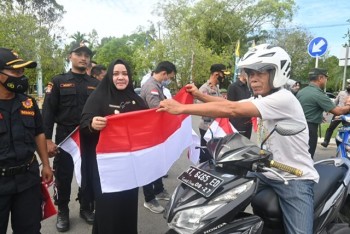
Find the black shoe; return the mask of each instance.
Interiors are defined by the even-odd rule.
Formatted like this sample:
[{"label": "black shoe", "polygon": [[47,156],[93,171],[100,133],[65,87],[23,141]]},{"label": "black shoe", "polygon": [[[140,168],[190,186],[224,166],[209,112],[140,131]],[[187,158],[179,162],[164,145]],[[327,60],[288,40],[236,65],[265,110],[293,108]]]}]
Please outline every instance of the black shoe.
[{"label": "black shoe", "polygon": [[327,148],[327,147],[329,143],[326,141],[325,141],[321,143],[322,146],[326,148]]},{"label": "black shoe", "polygon": [[69,217],[69,210],[59,210],[57,216],[56,228],[58,232],[64,232],[68,231],[70,226]]},{"label": "black shoe", "polygon": [[80,217],[85,220],[88,224],[93,224],[95,215],[93,211],[87,210],[80,210]]}]

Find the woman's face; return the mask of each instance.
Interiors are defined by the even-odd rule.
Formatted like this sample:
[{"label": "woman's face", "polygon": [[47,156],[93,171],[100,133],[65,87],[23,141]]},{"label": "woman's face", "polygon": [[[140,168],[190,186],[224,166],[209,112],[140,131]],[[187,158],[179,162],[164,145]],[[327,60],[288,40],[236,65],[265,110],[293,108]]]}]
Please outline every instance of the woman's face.
[{"label": "woman's face", "polygon": [[129,79],[127,70],[124,64],[117,64],[114,66],[113,73],[113,82],[115,86],[118,90],[124,90],[127,86],[129,82]]}]

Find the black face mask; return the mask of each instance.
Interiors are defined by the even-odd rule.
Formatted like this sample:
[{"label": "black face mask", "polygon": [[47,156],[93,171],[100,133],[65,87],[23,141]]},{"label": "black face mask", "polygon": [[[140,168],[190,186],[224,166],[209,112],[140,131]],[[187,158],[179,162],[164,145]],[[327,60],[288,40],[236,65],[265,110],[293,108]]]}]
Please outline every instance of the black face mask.
[{"label": "black face mask", "polygon": [[219,75],[218,80],[221,84],[222,83],[224,79],[224,77],[220,76]]},{"label": "black face mask", "polygon": [[16,93],[23,93],[27,91],[29,85],[28,78],[24,75],[20,77],[16,77],[10,76],[7,74],[0,72],[1,73],[7,76],[8,76],[7,80],[3,83],[2,84],[8,91]]},{"label": "black face mask", "polygon": [[349,94],[350,92],[350,87],[347,87],[346,89]]}]

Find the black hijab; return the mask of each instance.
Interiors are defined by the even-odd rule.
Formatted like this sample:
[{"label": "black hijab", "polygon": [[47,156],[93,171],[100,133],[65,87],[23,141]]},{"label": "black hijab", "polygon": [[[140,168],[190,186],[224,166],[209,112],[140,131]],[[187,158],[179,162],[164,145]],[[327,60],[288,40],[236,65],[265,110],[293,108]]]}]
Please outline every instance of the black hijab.
[{"label": "black hijab", "polygon": [[[110,64],[105,77],[102,80],[99,85],[93,93],[88,98],[83,110],[82,114],[81,125],[87,124],[83,122],[89,121],[86,123],[89,124],[94,116],[105,116],[109,115],[114,114],[116,109],[121,113],[145,109],[147,109],[146,105],[141,97],[135,93],[133,85],[132,73],[128,64],[124,61],[120,59],[117,59]],[[127,87],[123,90],[118,90],[113,82],[113,71],[116,64],[124,64],[128,73],[129,81]]]},{"label": "black hijab", "polygon": [[[135,93],[133,85],[132,74],[129,65],[121,59],[117,59],[110,64],[106,75],[102,80],[99,85],[89,97],[83,109],[80,125],[80,147],[82,159],[81,164],[81,188],[83,192],[83,197],[92,203],[95,197],[101,194],[101,190],[96,157],[96,147],[99,137],[99,131],[90,131],[90,125],[94,116],[105,116],[114,114],[116,109],[121,113],[139,110],[148,109],[142,98],[137,94]],[[113,82],[113,72],[115,64],[121,64],[125,65],[128,74],[129,82],[127,86],[124,90],[118,90]]]}]

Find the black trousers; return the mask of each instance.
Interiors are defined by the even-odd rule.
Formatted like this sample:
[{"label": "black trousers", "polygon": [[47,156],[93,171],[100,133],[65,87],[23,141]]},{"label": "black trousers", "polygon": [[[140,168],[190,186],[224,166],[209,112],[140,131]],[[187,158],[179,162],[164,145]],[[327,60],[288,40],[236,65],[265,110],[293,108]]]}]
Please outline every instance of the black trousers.
[{"label": "black trousers", "polygon": [[[212,157],[208,150],[205,148],[200,150],[199,162],[201,163],[209,160],[213,158]],[[199,129],[201,137],[201,146],[205,146],[207,145],[207,141],[204,138],[205,134],[207,131],[208,130]]]},{"label": "black trousers", "polygon": [[143,187],[143,191],[146,203],[147,202],[148,202],[154,199],[155,199],[155,195],[159,194],[159,193],[163,192],[164,188],[162,180],[162,177],[155,181],[148,184],[144,186]]},{"label": "black trousers", "polygon": [[42,199],[40,184],[40,183],[34,186],[19,193],[7,195],[0,195],[0,234],[7,234],[7,229],[9,218],[11,212],[11,221],[12,229],[14,234],[40,234],[42,213],[41,207]]},{"label": "black trousers", "polygon": [[309,152],[312,158],[314,158],[314,154],[316,149],[317,144],[318,132],[317,133],[319,124],[315,123],[309,123],[308,121],[309,135]]},{"label": "black trousers", "polygon": [[329,143],[330,140],[332,136],[333,132],[341,122],[341,120],[334,120],[335,116],[333,116],[333,117],[328,128],[327,129],[325,134],[324,141],[325,142]]},{"label": "black trousers", "polygon": [[138,187],[130,190],[120,192],[110,193],[105,193],[100,195],[96,197],[96,203],[95,218],[92,233],[95,234],[137,234],[138,205]]},{"label": "black trousers", "polygon": [[54,159],[53,164],[54,173],[55,179],[56,192],[54,198],[56,206],[57,204],[59,207],[67,207],[70,200],[71,190],[71,186],[73,175],[74,168],[74,164],[71,155],[64,151],[65,150],[60,149],[60,153],[57,154]]}]

